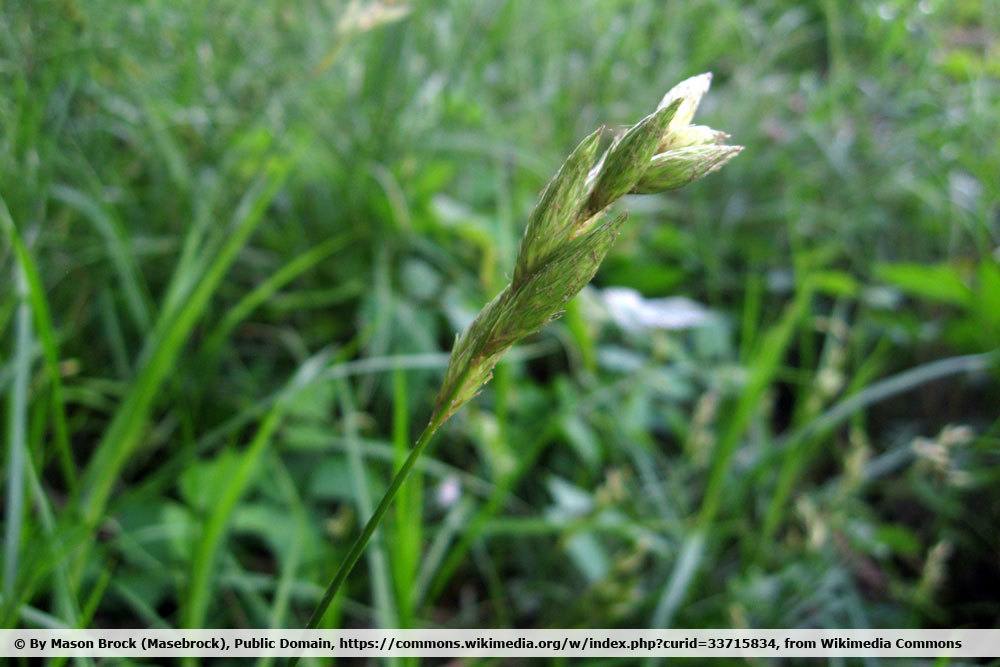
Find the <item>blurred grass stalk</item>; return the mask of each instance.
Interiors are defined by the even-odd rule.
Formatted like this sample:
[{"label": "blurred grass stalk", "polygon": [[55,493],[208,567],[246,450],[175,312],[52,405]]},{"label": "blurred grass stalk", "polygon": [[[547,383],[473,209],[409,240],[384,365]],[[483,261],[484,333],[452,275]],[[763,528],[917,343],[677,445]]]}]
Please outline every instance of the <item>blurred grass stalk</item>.
[{"label": "blurred grass stalk", "polygon": [[[699,573],[723,496],[725,475],[731,465],[736,443],[749,423],[744,417],[762,398],[759,387],[768,387],[778,369],[777,364],[789,343],[797,322],[801,320],[815,290],[807,277],[803,287],[781,321],[769,331],[752,372],[750,386],[744,394],[724,438],[719,444],[709,481],[694,528],[682,545],[653,617],[653,627],[668,627]],[[982,373],[996,368],[1000,361],[1000,351],[995,351],[941,359],[905,371],[872,384],[840,401],[801,426],[780,441],[767,458],[785,457],[780,461],[761,462],[780,466],[778,482],[769,503],[756,545],[758,560],[774,538],[782,513],[785,509],[807,448],[816,443],[854,415],[871,406],[924,385],[953,375]]]},{"label": "blurred grass stalk", "polygon": [[[143,429],[153,408],[154,400],[167,378],[191,332],[205,310],[212,295],[241,250],[262,221],[269,205],[280,189],[292,165],[291,158],[275,158],[267,163],[236,209],[233,224],[225,236],[225,241],[215,255],[204,258],[200,266],[187,267],[184,263],[178,265],[170,290],[186,288],[183,297],[168,299],[168,307],[163,310],[149,336],[142,356],[143,362],[124,400],[112,419],[84,473],[78,509],[86,526],[94,532],[103,516],[114,483],[129,457],[139,445]],[[74,586],[78,585],[85,566],[88,550],[85,545],[78,556],[72,575]],[[188,275],[192,270],[200,279]],[[198,233],[198,227],[193,227],[191,233]]]},{"label": "blurred grass stalk", "polygon": [[545,188],[530,217],[518,252],[512,281],[485,307],[455,343],[431,419],[398,469],[376,509],[342,561],[306,626],[311,629],[318,627],[326,611],[351,572],[415,464],[441,426],[491,379],[494,367],[514,344],[558,316],[569,301],[591,280],[616,238],[627,215],[607,216],[607,209],[626,194],[652,193],[679,188],[720,168],[743,149],[724,144],[727,134],[690,123],[712,79],[708,73],[682,81],[665,95],[655,111],[614,139],[609,148],[597,159],[604,128],[599,128],[580,143]]},{"label": "blurred grass stalk", "polygon": [[806,313],[812,297],[813,289],[807,279],[802,285],[780,321],[765,335],[755,356],[747,384],[741,394],[730,421],[714,452],[708,482],[699,513],[696,518],[694,528],[684,543],[653,616],[653,627],[665,627],[671,620],[698,572],[707,540],[720,507],[725,489],[726,478],[738,445],[779,369],[781,361],[799,323]]},{"label": "blurred grass stalk", "polygon": [[9,440],[6,489],[4,545],[3,592],[6,599],[12,600],[17,578],[23,518],[24,482],[25,464],[27,453],[27,431],[28,389],[31,361],[32,334],[26,280],[22,268],[18,266],[15,270],[15,282],[18,301],[15,318],[14,361],[14,373],[9,394],[9,417],[8,432]]},{"label": "blurred grass stalk", "polygon": [[26,305],[30,306],[41,347],[50,386],[55,447],[62,473],[69,489],[75,491],[77,484],[76,464],[71,451],[65,408],[65,402],[59,362],[60,357],[48,302],[37,266],[12,217],[4,199],[0,196],[0,227],[15,255],[18,267],[17,287],[26,289]]},{"label": "blurred grass stalk", "polygon": [[[14,282],[17,298],[13,380],[10,388],[8,445],[9,451],[4,547],[2,618],[8,619],[19,605],[16,590],[24,514],[25,478],[26,474],[48,542],[50,553],[55,558],[62,550],[51,508],[42,488],[28,446],[28,395],[34,339],[33,320],[41,346],[50,385],[55,448],[68,489],[75,489],[77,481],[75,464],[70,450],[61,379],[58,362],[59,356],[48,304],[36,265],[13,220],[5,201],[0,196],[0,226],[16,258]],[[79,615],[64,569],[60,565],[55,573],[56,601],[63,618],[76,625]],[[45,466],[42,460],[37,468]]]}]

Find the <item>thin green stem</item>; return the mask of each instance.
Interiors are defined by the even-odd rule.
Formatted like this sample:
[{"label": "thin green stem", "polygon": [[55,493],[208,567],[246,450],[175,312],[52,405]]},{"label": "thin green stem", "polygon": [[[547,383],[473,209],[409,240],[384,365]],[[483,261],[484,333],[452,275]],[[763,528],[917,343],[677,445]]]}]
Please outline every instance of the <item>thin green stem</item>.
[{"label": "thin green stem", "polygon": [[[389,486],[372,515],[342,561],[329,585],[307,624],[306,629],[316,629],[329,606],[363,553],[368,543],[418,459],[444,421],[446,412],[442,410],[437,412],[425,428],[408,456],[394,476]],[[297,657],[290,664],[294,665],[298,662]]]},{"label": "thin green stem", "polygon": [[[437,431],[452,414],[452,405],[471,369],[467,365],[459,375],[449,392],[438,401],[430,419],[409,454],[393,477],[389,486],[369,520],[343,560],[308,622],[305,629],[316,629],[330,605],[363,553],[367,545],[417,461]],[[288,663],[293,667],[298,663],[297,655]]]}]

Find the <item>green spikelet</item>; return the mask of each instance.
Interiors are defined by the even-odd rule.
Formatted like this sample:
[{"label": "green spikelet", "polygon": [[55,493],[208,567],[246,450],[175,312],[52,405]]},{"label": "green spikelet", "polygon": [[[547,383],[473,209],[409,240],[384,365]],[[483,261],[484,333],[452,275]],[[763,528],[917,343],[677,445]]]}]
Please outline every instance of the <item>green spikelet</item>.
[{"label": "green spikelet", "polygon": [[496,364],[509,348],[559,315],[566,304],[592,279],[627,218],[624,213],[602,223],[606,209],[627,193],[648,193],[676,189],[715,171],[739,153],[742,147],[721,144],[729,135],[706,127],[689,125],[701,99],[709,87],[712,75],[702,74],[679,83],[663,98],[658,109],[625,131],[597,161],[597,152],[603,129],[598,129],[580,142],[542,192],[529,220],[520,246],[511,282],[482,309],[470,326],[457,338],[436,404],[433,421],[444,421],[468,401],[488,382]]}]

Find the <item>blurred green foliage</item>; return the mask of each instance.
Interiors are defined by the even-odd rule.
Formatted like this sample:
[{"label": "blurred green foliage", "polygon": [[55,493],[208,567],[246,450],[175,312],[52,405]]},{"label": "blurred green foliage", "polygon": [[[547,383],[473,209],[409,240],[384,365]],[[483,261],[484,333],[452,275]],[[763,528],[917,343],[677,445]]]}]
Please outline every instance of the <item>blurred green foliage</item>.
[{"label": "blurred green foliage", "polygon": [[[4,577],[0,613],[5,625],[299,626],[428,414],[454,335],[506,280],[533,199],[573,145],[597,126],[633,123],[675,82],[704,70],[716,75],[698,116],[748,149],[723,171],[677,194],[644,198],[594,284],[559,321],[512,355],[483,394],[454,419],[412,481],[326,622],[342,625],[824,627],[996,626],[1000,619],[1000,468],[995,351],[1000,340],[1000,13],[978,1],[548,2],[118,2],[110,0],[45,0],[0,3],[0,192],[10,216],[0,214],[0,390],[4,395]],[[714,317],[695,329],[669,330],[622,328],[599,307],[607,286],[631,287],[649,298],[682,294],[708,306]]]}]

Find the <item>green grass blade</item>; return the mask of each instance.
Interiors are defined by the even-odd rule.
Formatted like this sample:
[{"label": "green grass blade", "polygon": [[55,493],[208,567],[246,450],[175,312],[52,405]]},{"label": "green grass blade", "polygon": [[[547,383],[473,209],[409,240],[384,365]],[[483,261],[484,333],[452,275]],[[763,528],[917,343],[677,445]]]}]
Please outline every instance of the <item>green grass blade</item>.
[{"label": "green grass blade", "polygon": [[69,431],[66,419],[65,404],[61,374],[59,364],[60,356],[50,310],[41,278],[34,260],[19,234],[4,200],[0,196],[0,223],[16,256],[27,285],[28,299],[34,315],[34,321],[41,345],[51,389],[53,429],[56,448],[61,468],[69,490],[75,491],[77,479],[77,471],[70,444]]},{"label": "green grass blade", "polygon": [[206,267],[207,261],[218,249],[217,245],[206,243],[213,221],[213,214],[219,195],[218,183],[214,181],[197,193],[194,204],[193,219],[185,235],[179,256],[168,284],[164,292],[160,313],[161,319],[167,313],[177,312],[194,289]]},{"label": "green grass blade", "polygon": [[27,281],[21,268],[15,268],[16,289],[20,300],[15,317],[15,337],[12,358],[14,373],[9,393],[8,412],[8,435],[6,488],[3,579],[2,583],[5,599],[11,601],[15,599],[24,512],[25,469],[27,452],[27,419],[32,339],[31,313],[28,298]]},{"label": "green grass blade", "polygon": [[[55,562],[53,579],[55,589],[54,594],[59,613],[66,619],[69,628],[86,628],[96,608],[96,602],[85,611],[81,611],[74,595],[65,564],[66,545],[60,532],[52,511],[51,504],[46,496],[33,463],[29,459],[27,467],[32,494],[37,512],[47,539],[48,557]],[[106,575],[104,583],[100,583],[92,598],[99,598],[110,577]],[[89,657],[81,656],[75,659],[76,664],[92,666],[93,662]],[[66,656],[58,656],[52,662],[52,667],[59,667],[66,662]]]},{"label": "green grass blade", "polygon": [[703,528],[710,526],[718,512],[726,482],[726,478],[735,450],[775,376],[800,321],[807,311],[813,291],[807,286],[802,288],[779,322],[766,335],[752,364],[750,376],[729,422],[714,452],[712,465],[697,524]]},{"label": "green grass blade", "polygon": [[768,509],[761,534],[761,549],[772,536],[778,527],[782,509],[791,493],[797,472],[808,458],[806,450],[816,444],[855,414],[877,403],[910,391],[922,385],[954,375],[986,372],[1000,362],[1000,353],[993,352],[942,359],[916,367],[876,382],[839,402],[783,439],[774,450],[785,454],[785,461],[794,461],[794,465],[782,466],[779,476],[778,483]]},{"label": "green grass blade", "polygon": [[[285,626],[285,619],[290,605],[293,589],[307,538],[308,525],[307,510],[295,485],[295,481],[279,456],[272,452],[271,459],[272,468],[279,490],[285,498],[294,521],[295,529],[293,540],[288,546],[288,550],[280,556],[281,570],[275,590],[268,620],[270,628],[281,628]],[[273,656],[261,656],[256,663],[258,667],[266,667],[274,662]]]},{"label": "green grass blade", "polygon": [[777,372],[798,324],[808,308],[812,295],[812,288],[807,283],[799,291],[780,321],[767,332],[752,363],[749,379],[738,401],[732,417],[716,447],[706,489],[693,531],[688,537],[665,587],[652,619],[653,627],[667,627],[682,602],[698,573],[712,526],[721,504],[731,462],[737,447],[766,393]]},{"label": "green grass blade", "polygon": [[61,185],[54,185],[51,190],[52,197],[78,211],[93,224],[107,245],[108,253],[119,279],[131,317],[140,332],[147,332],[151,325],[152,317],[148,292],[143,283],[132,252],[125,240],[125,234],[119,221],[90,196],[76,189]]},{"label": "green grass blade", "polygon": [[326,241],[297,256],[247,294],[228,311],[223,319],[215,329],[207,338],[205,345],[206,353],[211,355],[220,348],[230,333],[256,309],[274,295],[277,291],[339,250],[349,243],[351,235],[343,234]]},{"label": "green grass blade", "polygon": [[[254,437],[243,454],[233,474],[225,480],[217,502],[206,521],[192,559],[192,570],[183,612],[184,626],[190,628],[203,627],[211,593],[211,580],[218,558],[218,553],[224,539],[233,512],[257,473],[259,463],[283,417],[288,405],[287,401],[281,401],[274,405],[261,423]],[[327,353],[320,353],[304,363],[288,385],[300,386],[311,381],[327,363]]]},{"label": "green grass blade", "polygon": [[[809,462],[813,446],[818,446],[824,439],[827,433],[816,433],[807,446],[790,448],[786,450],[778,472],[774,491],[766,512],[757,547],[757,559],[765,556],[765,547],[770,542],[789,507],[787,501],[802,470]],[[865,364],[855,371],[845,394],[849,396],[863,390],[866,383],[875,378],[882,366],[877,362]],[[807,406],[809,411],[805,418],[796,420],[794,431],[798,432],[813,420],[819,417],[822,406],[819,402],[811,405],[810,397],[816,396],[814,382],[805,387],[803,397],[798,401],[804,412]]]},{"label": "green grass blade", "polygon": [[208,303],[225,274],[263,218],[268,206],[281,187],[291,164],[274,162],[244,197],[236,213],[237,220],[231,235],[189,297],[175,315],[158,323],[146,361],[100,442],[84,474],[82,513],[87,524],[94,527],[102,515],[114,483],[128,458],[138,445],[156,396],[172,369],[194,326],[203,314]]},{"label": "green grass blade", "polygon": [[697,573],[704,554],[706,534],[703,530],[696,530],[688,536],[682,545],[662,596],[653,615],[653,627],[666,627],[676,610],[682,603]]},{"label": "green grass blade", "polygon": [[211,576],[215,568],[218,553],[232,513],[257,471],[258,463],[280,422],[284,411],[282,404],[273,408],[262,422],[256,434],[244,453],[233,475],[227,478],[218,502],[212,509],[203,529],[192,559],[192,571],[186,595],[183,625],[189,628],[203,628],[210,598]]},{"label": "green grass blade", "polygon": [[518,458],[517,467],[499,480],[495,485],[486,503],[479,507],[463,529],[461,535],[454,546],[443,559],[440,566],[426,587],[420,587],[419,601],[425,604],[434,602],[443,591],[448,582],[467,557],[471,548],[480,537],[488,524],[503,508],[519,482],[529,473],[559,431],[557,426],[549,426],[535,439]]},{"label": "green grass blade", "polygon": [[[434,535],[422,560],[421,567],[414,584],[414,604],[425,604],[427,600],[436,597],[435,587],[438,581],[445,583],[449,580],[450,574],[466,556],[474,540],[482,534],[482,528],[487,525],[486,521],[477,519],[483,514],[473,515],[476,506],[471,498],[465,497],[450,509]],[[449,568],[449,563],[454,563],[454,567]],[[471,533],[473,537],[465,537]]]},{"label": "green grass blade", "polygon": [[[347,443],[347,456],[354,485],[354,492],[360,516],[372,516],[373,506],[368,480],[368,474],[356,432],[356,413],[348,384],[344,381],[339,381],[340,402],[345,425],[344,430]],[[373,598],[376,611],[376,620],[382,628],[396,627],[397,617],[391,594],[392,588],[384,544],[377,529],[372,536],[374,541],[373,547],[366,553],[372,584]]]},{"label": "green grass blade", "polygon": [[[409,627],[413,621],[414,607],[413,585],[419,564],[422,540],[423,509],[422,505],[423,477],[418,473],[403,486],[396,508],[395,527],[396,548],[392,553],[393,571],[400,618],[400,627]],[[393,446],[395,470],[399,469],[405,459],[410,440],[409,431],[409,408],[406,373],[401,369],[393,371]]]}]

